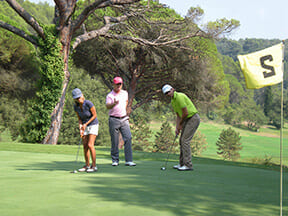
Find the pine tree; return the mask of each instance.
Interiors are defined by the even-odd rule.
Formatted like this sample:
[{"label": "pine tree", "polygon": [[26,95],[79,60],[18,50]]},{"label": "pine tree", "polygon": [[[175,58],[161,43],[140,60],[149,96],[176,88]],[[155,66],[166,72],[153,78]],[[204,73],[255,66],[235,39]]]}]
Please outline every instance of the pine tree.
[{"label": "pine tree", "polygon": [[155,135],[156,139],[155,138],[155,143],[153,151],[156,152],[167,152],[167,151],[173,143],[173,135],[172,128],[168,121],[166,121],[162,124],[161,129],[162,130]]},{"label": "pine tree", "polygon": [[269,111],[273,110],[274,106],[273,108],[273,95],[271,86],[269,86],[265,88],[264,97],[264,112],[265,116],[269,116],[268,113],[269,115]]},{"label": "pine tree", "polygon": [[223,157],[224,159],[233,160],[233,161],[238,159],[239,157],[240,159],[240,155],[239,151],[243,148],[240,143],[241,137],[238,133],[229,127],[227,130],[223,129],[216,143],[217,147],[218,146],[217,150],[218,148],[217,154]]},{"label": "pine tree", "polygon": [[195,135],[194,135],[190,145],[191,147],[191,152],[192,156],[197,156],[202,155],[200,154],[204,151],[206,151],[207,147],[207,143],[205,135],[200,133],[200,131],[196,131]]}]

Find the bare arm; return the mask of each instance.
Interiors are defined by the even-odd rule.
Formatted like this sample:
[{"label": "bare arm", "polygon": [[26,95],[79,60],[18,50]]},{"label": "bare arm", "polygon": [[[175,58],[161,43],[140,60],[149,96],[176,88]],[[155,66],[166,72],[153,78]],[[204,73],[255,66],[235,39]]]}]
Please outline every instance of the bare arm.
[{"label": "bare arm", "polygon": [[112,109],[113,107],[119,103],[119,101],[115,99],[114,98],[114,102],[109,104],[110,103],[106,104],[106,108],[108,109]]},{"label": "bare arm", "polygon": [[183,125],[184,122],[188,115],[188,112],[187,107],[183,107],[185,108],[182,108],[182,116],[180,117],[177,112],[176,125],[176,129],[175,133],[178,135],[182,129]]},{"label": "bare arm", "polygon": [[188,115],[188,112],[187,107],[183,107],[185,108],[182,108],[182,115],[180,120],[180,124],[182,127],[182,125],[186,119]]}]

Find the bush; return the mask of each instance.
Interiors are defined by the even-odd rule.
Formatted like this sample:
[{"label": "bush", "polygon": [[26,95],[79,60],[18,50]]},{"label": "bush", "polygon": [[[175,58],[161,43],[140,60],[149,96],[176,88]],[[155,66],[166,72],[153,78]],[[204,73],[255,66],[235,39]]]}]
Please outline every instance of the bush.
[{"label": "bush", "polygon": [[268,155],[265,155],[264,159],[262,158],[258,158],[256,157],[252,159],[252,163],[257,164],[259,164],[267,166],[271,166],[273,165],[272,160],[272,156]]},{"label": "bush", "polygon": [[241,157],[240,156],[239,151],[244,147],[241,147],[241,143],[240,142],[241,138],[239,134],[229,127],[227,130],[223,129],[216,143],[218,151],[217,154],[221,156],[225,159],[232,160],[236,160]]},{"label": "bush", "polygon": [[202,155],[200,154],[207,149],[207,143],[205,135],[200,133],[201,132],[197,131],[196,132],[191,142],[191,152],[192,156]]},{"label": "bush", "polygon": [[[168,121],[166,121],[162,124],[161,129],[161,131],[156,133],[155,138],[155,144],[153,150],[153,152],[167,152],[168,150],[173,144],[174,134],[173,136],[172,128]],[[176,146],[175,144],[174,147]]]},{"label": "bush", "polygon": [[[152,132],[149,127],[149,122],[147,118],[143,112],[136,112],[134,111],[130,119],[131,127],[131,131],[133,139],[132,144],[133,150],[144,151],[149,150],[150,145],[149,140],[149,138],[152,136]],[[142,108],[137,108],[140,109]]]},{"label": "bush", "polygon": [[2,96],[0,100],[1,100],[0,107],[0,118],[1,122],[0,125],[4,127],[0,130],[3,131],[6,129],[8,129],[11,135],[12,140],[16,140],[20,134],[20,128],[22,124],[25,120],[25,111],[26,109],[24,105],[18,99],[14,98],[15,99],[4,97],[6,96]]}]

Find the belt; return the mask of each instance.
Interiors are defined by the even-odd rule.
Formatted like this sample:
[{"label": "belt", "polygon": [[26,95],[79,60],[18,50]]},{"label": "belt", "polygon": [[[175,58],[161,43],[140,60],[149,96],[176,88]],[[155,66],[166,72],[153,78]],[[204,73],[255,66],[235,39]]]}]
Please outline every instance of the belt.
[{"label": "belt", "polygon": [[127,117],[127,115],[126,115],[122,117],[113,116],[109,116],[109,117],[119,119],[123,119]]}]

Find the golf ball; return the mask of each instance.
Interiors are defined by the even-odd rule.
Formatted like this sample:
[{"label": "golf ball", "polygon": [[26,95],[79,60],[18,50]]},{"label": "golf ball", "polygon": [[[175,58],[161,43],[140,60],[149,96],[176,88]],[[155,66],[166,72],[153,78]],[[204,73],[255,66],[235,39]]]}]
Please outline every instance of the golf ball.
[{"label": "golf ball", "polygon": [[166,170],[166,168],[164,167],[162,167],[161,170]]}]

